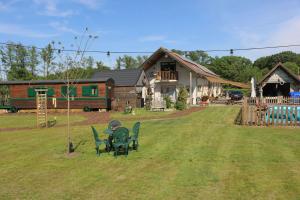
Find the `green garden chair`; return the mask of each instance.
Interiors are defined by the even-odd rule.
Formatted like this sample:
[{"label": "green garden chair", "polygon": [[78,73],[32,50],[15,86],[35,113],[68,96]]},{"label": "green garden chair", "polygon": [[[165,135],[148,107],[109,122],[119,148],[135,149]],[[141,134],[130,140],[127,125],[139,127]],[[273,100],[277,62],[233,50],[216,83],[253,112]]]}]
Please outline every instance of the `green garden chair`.
[{"label": "green garden chair", "polygon": [[121,127],[121,122],[117,120],[113,120],[109,122],[108,127],[108,128],[104,130],[104,133],[111,135],[112,135],[113,131],[114,128],[117,127]]},{"label": "green garden chair", "polygon": [[140,126],[140,122],[136,122],[133,127],[132,130],[133,134],[131,137],[130,135],[129,144],[132,142],[133,144],[132,148],[135,150],[138,150],[139,142],[138,144],[138,139]]},{"label": "green garden chair", "polygon": [[129,139],[129,130],[127,128],[123,127],[118,127],[113,134],[113,145],[115,152],[114,151],[114,156],[117,156],[122,148],[124,149],[126,157],[128,155]]},{"label": "green garden chair", "polygon": [[95,147],[96,151],[96,153],[99,157],[100,155],[100,150],[99,148],[101,144],[105,144],[106,146],[106,152],[108,148],[109,150],[109,145],[107,140],[106,139],[102,140],[100,139],[97,131],[93,126],[91,126],[93,134],[95,141],[96,149]]}]

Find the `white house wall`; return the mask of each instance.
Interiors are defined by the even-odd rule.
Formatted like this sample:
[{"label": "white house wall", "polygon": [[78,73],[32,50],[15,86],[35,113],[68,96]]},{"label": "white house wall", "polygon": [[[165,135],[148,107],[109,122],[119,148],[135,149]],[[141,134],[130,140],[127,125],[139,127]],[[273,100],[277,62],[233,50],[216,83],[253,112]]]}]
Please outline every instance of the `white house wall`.
[{"label": "white house wall", "polygon": [[[161,91],[161,86],[164,85],[175,85],[176,87],[176,98],[179,91],[180,87],[184,86],[185,87],[189,90],[190,86],[190,70],[185,67],[181,66],[177,61],[176,64],[176,71],[178,71],[178,81],[161,82],[157,81],[156,82],[155,75],[160,69],[160,62],[170,62],[174,61],[173,59],[169,58],[162,57],[162,58],[158,60],[155,64],[145,71],[147,77],[149,82],[149,84],[153,94],[153,99],[159,100],[162,98]],[[208,96],[213,96],[215,97],[221,94],[221,85],[219,84],[209,84],[209,82],[204,78],[199,78],[199,77],[196,73],[192,71],[192,103],[196,105],[196,99],[197,97]]]}]

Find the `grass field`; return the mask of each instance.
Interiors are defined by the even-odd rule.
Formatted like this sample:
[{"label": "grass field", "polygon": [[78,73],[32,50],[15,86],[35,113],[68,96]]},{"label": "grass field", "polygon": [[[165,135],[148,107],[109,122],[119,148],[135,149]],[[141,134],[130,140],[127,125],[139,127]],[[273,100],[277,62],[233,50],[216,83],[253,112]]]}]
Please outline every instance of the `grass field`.
[{"label": "grass field", "polygon": [[[72,127],[72,133],[75,143],[83,142],[77,149],[77,155],[67,158],[64,153],[66,137],[64,128],[54,128],[30,131],[0,132],[0,199],[290,199],[300,199],[300,129],[292,129],[243,127],[234,125],[233,121],[238,111],[238,107],[211,107],[205,110],[177,119],[168,120],[146,121],[142,122],[140,137],[140,148],[138,152],[130,152],[128,157],[122,156],[114,158],[112,154],[102,154],[99,158],[95,155],[93,139],[89,126]],[[125,126],[132,126],[133,122],[125,122]],[[104,129],[104,125],[96,125],[97,129]]]},{"label": "grass field", "polygon": [[[36,127],[36,114],[32,113],[28,113],[26,114],[22,113],[19,113],[15,114],[10,114],[0,115],[0,128],[12,128],[31,127]],[[56,117],[58,124],[66,124],[67,122],[67,115],[63,115],[61,114],[55,115],[55,113],[51,114],[49,114],[48,117],[49,120],[54,120]],[[74,115],[74,114],[70,116],[70,122],[76,122],[81,121],[85,119],[83,116],[79,115]]]},{"label": "grass field", "polygon": [[134,109],[134,114],[130,113],[131,114],[126,114],[123,112],[113,112],[111,113],[111,117],[115,119],[116,117],[116,119],[120,118],[125,119],[138,119],[142,117],[145,118],[158,117],[162,116],[166,116],[175,112],[177,111],[164,111],[166,112],[160,111],[148,111],[144,109],[140,109],[136,108],[138,109]]}]

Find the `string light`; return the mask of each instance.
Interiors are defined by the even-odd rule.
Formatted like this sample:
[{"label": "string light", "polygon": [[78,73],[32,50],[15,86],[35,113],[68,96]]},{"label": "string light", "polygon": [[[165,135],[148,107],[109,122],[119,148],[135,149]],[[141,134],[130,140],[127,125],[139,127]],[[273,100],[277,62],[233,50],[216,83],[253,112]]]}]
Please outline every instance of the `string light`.
[{"label": "string light", "polygon": [[[212,52],[228,52],[232,55],[234,51],[246,51],[255,50],[274,49],[282,48],[295,47],[300,47],[300,44],[291,44],[289,45],[283,45],[271,46],[259,47],[243,48],[239,48],[221,49],[217,49],[199,50],[202,52],[207,52],[205,53]],[[151,54],[155,52],[156,51],[113,51],[95,50],[86,50],[85,53],[96,53],[107,54],[105,55],[109,56],[112,54]],[[5,45],[19,47],[29,48],[36,47],[34,48],[41,50],[45,48],[37,47],[33,46],[35,45],[29,46],[27,45],[17,44],[6,42],[0,42],[0,45]],[[57,48],[53,48],[53,50],[60,52],[75,52],[80,53],[83,51],[72,49],[66,49],[62,48],[62,49]],[[187,54],[191,52],[194,52],[194,50],[191,50],[187,51],[183,51]],[[94,37],[97,38],[97,36]]]}]

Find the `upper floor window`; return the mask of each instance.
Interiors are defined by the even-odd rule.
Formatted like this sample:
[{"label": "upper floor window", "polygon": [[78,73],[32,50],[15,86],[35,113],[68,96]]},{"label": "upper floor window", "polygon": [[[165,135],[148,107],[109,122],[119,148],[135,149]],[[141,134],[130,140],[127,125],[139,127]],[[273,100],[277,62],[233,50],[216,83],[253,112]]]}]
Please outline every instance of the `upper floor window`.
[{"label": "upper floor window", "polygon": [[176,62],[172,61],[173,62],[161,62],[160,65],[161,67],[161,71],[176,71]]}]

